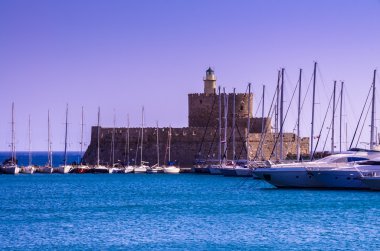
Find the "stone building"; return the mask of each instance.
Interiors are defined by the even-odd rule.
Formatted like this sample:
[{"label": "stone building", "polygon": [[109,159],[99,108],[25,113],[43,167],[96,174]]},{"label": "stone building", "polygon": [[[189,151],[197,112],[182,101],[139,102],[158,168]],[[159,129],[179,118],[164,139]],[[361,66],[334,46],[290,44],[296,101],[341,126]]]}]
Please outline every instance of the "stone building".
[{"label": "stone building", "polygon": [[[235,159],[245,159],[247,155],[246,145],[248,117],[250,121],[250,127],[248,135],[249,149],[249,159],[266,159],[279,157],[279,153],[275,151],[274,145],[278,142],[278,138],[272,131],[271,118],[254,118],[252,114],[254,95],[245,93],[220,93],[217,89],[215,72],[209,68],[204,79],[204,93],[188,94],[188,127],[178,128],[171,128],[171,161],[177,161],[181,167],[190,167],[196,159],[206,160],[219,159],[219,111],[222,115],[221,128],[222,149],[221,154],[229,159],[233,159],[232,142],[233,116],[235,112]],[[140,163],[141,128],[129,128],[129,156],[127,149],[128,128],[99,128],[100,140],[100,161],[104,164],[110,164],[112,160],[111,148],[112,134],[114,129],[114,161],[126,163],[128,159],[131,164]],[[143,155],[142,159],[152,165],[157,164],[157,132],[158,134],[160,165],[169,161],[168,150],[169,128],[144,128],[143,149]],[[90,164],[94,164],[97,158],[98,126],[92,127],[91,141],[83,159]],[[284,133],[283,138],[284,145],[283,158],[296,155],[296,144],[297,136],[293,133]],[[301,138],[301,154],[308,155],[309,138]],[[224,132],[225,120],[227,120],[226,135]]]}]

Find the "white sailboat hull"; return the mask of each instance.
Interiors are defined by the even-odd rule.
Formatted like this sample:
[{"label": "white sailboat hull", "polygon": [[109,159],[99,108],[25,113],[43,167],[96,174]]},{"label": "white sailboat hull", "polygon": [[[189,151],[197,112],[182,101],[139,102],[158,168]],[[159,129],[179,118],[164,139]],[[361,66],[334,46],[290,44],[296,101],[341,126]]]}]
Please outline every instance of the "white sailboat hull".
[{"label": "white sailboat hull", "polygon": [[56,169],[56,170],[58,173],[65,174],[69,173],[72,168],[72,166],[61,166],[57,168]]},{"label": "white sailboat hull", "polygon": [[146,173],[147,169],[147,167],[145,166],[137,166],[139,167],[134,167],[134,173]]},{"label": "white sailboat hull", "polygon": [[180,172],[180,168],[173,166],[169,166],[171,167],[164,167],[163,169],[164,173],[169,174],[179,174]]},{"label": "white sailboat hull", "polygon": [[29,174],[33,174],[35,171],[35,167],[33,166],[26,166],[22,168],[22,173]]},{"label": "white sailboat hull", "polygon": [[133,173],[134,171],[134,170],[133,166],[127,166],[126,168],[125,166],[124,172],[127,173]]}]

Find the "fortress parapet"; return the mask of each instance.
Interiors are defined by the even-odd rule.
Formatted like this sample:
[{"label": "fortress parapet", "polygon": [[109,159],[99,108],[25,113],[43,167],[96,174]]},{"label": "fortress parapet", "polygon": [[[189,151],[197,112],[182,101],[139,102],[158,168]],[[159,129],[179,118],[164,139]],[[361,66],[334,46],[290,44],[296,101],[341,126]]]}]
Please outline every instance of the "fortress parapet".
[{"label": "fortress parapet", "polygon": [[[218,159],[218,136],[219,96],[217,92],[216,77],[214,71],[209,68],[204,79],[204,93],[196,93],[188,94],[188,127],[178,128],[172,128],[172,143],[171,152],[172,160],[176,160],[183,166],[191,166],[196,158],[211,159]],[[249,98],[248,93],[235,93],[236,137],[236,153],[238,158],[245,158],[247,154],[245,144],[247,129],[247,120],[250,119],[249,142],[250,158],[257,156],[261,137],[265,135],[264,142],[260,156],[268,160],[275,153],[274,146],[278,141],[278,135],[272,133],[271,118],[254,118],[252,114],[254,95]],[[127,128],[115,128],[115,157],[118,162],[125,162],[129,158],[131,164],[139,163],[140,158],[138,141],[140,143],[141,128],[129,128],[130,145],[128,158],[126,144]],[[144,128],[143,155],[143,160],[148,161],[151,165],[156,164],[157,158],[156,138],[157,129],[152,127]],[[111,158],[111,143],[113,128],[100,128],[100,161],[105,164],[110,164]],[[222,112],[228,105],[227,126],[228,143],[231,147],[233,107],[234,94],[230,93],[220,94]],[[85,161],[92,165],[96,162],[98,126],[92,127],[91,142],[84,156]],[[163,162],[168,160],[167,146],[169,127],[158,128],[159,140],[160,158]],[[294,133],[284,133],[284,156],[295,156],[297,137]],[[308,156],[309,138],[301,138],[301,153]],[[227,158],[232,158],[232,149],[228,146]],[[262,129],[264,123],[264,132]]]}]

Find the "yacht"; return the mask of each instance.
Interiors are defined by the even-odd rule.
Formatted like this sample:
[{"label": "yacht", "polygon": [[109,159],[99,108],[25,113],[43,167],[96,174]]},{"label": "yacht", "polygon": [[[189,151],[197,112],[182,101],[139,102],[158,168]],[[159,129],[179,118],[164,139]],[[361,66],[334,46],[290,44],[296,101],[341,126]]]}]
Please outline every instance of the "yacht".
[{"label": "yacht", "polygon": [[[372,173],[365,175],[367,176],[361,175],[361,178],[360,178],[363,184],[368,188],[372,190],[380,190],[380,172],[372,172]],[[380,162],[379,162],[375,165],[379,165],[380,167]]]},{"label": "yacht", "polygon": [[312,170],[307,171],[313,175],[315,179],[322,184],[323,188],[338,189],[369,189],[368,185],[364,181],[367,177],[371,177],[375,173],[380,173],[380,158],[378,157],[369,160],[356,162],[350,162],[346,166],[329,169],[315,168]]},{"label": "yacht", "polygon": [[372,151],[368,151],[353,149],[345,153],[335,154],[315,161],[291,163],[274,165],[267,168],[256,168],[253,170],[253,174],[271,184],[279,188],[324,188],[325,186],[311,171],[318,171],[330,169],[347,167],[348,163],[358,161],[367,160],[376,156],[376,153]]},{"label": "yacht", "polygon": [[3,166],[1,166],[0,171],[0,173],[9,174],[17,174],[20,172],[20,168],[18,167],[16,158],[15,141],[15,132],[14,113],[14,104],[12,101],[12,123],[11,121],[12,129],[11,148],[11,158],[3,163]]}]

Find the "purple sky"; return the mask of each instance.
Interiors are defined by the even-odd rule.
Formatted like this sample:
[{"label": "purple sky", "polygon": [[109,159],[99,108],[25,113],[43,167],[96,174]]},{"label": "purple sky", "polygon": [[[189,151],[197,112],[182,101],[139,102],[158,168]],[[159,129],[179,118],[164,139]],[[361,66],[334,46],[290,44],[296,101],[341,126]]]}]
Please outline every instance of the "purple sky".
[{"label": "purple sky", "polygon": [[[118,126],[125,126],[127,113],[130,113],[131,126],[140,126],[140,107],[145,104],[147,125],[154,126],[157,119],[162,126],[187,127],[187,93],[203,92],[203,75],[208,66],[214,67],[219,84],[231,91],[234,86],[241,92],[245,91],[247,82],[252,82],[256,97],[261,95],[261,85],[266,83],[268,100],[273,94],[278,68],[285,67],[287,72],[286,97],[287,102],[296,83],[299,67],[304,69],[304,91],[310,80],[314,60],[318,60],[323,81],[319,78],[317,90],[317,124],[322,121],[327,99],[331,92],[333,80],[345,80],[347,89],[346,110],[350,138],[372,79],[372,71],[380,64],[380,1],[374,0],[357,1],[353,0],[277,1],[272,0],[252,1],[172,1],[168,0],[110,1],[35,1],[1,0],[0,5],[0,75],[1,97],[0,150],[7,150],[10,140],[11,101],[15,101],[17,150],[27,149],[27,123],[28,113],[32,116],[33,150],[45,150],[47,142],[47,109],[52,110],[53,146],[55,150],[63,149],[65,104],[69,104],[70,151],[79,149],[80,115],[81,105],[85,108],[86,142],[89,143],[91,125],[95,125],[97,106],[102,108],[102,126],[112,126],[113,114],[115,109]],[[310,136],[309,99],[303,113],[302,136]],[[288,131],[294,127],[295,105],[286,125]],[[367,131],[362,141],[368,141]]]}]

